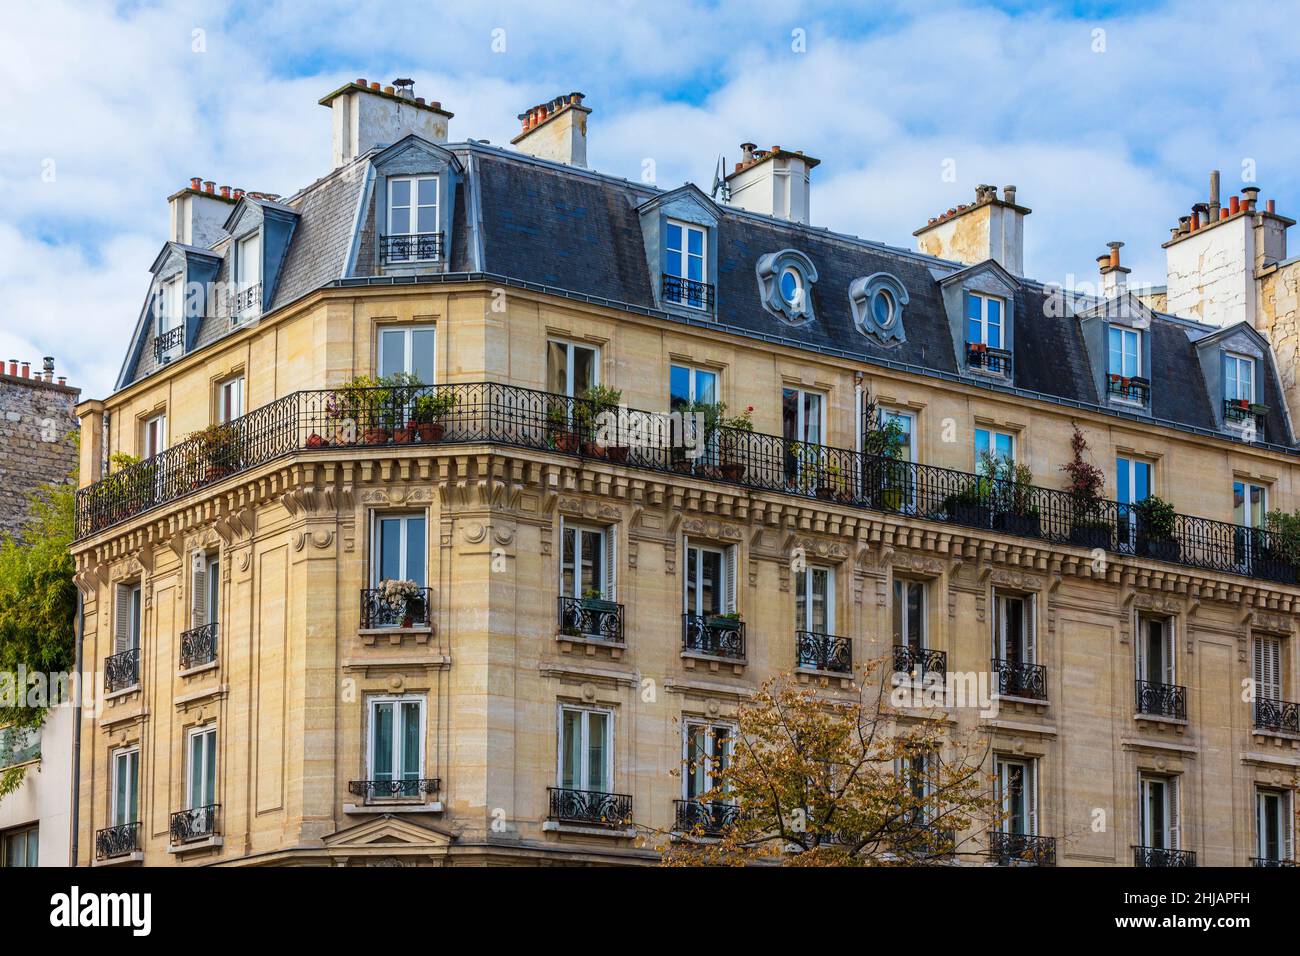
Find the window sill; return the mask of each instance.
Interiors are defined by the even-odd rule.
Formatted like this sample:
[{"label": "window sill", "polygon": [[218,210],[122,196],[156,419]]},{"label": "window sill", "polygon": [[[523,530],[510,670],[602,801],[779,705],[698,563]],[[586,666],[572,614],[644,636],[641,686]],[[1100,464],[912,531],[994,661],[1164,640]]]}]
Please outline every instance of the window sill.
[{"label": "window sill", "polygon": [[92,867],[98,867],[119,866],[142,862],[144,858],[143,851],[136,850],[131,853],[105,859],[101,860],[97,859],[92,862]]},{"label": "window sill", "polygon": [[743,658],[727,657],[689,650],[682,650],[681,655],[685,668],[694,669],[701,663],[705,664],[710,671],[717,671],[726,666],[730,666],[734,674],[743,674],[747,661]]},{"label": "window sill", "polygon": [[1133,716],[1134,720],[1140,724],[1145,723],[1156,725],[1156,728],[1162,732],[1170,728],[1174,729],[1180,735],[1185,733],[1190,724],[1189,720],[1182,718],[1177,718],[1161,715],[1137,712]]},{"label": "window sill", "polygon": [[178,677],[187,678],[211,671],[216,670],[219,666],[219,660],[215,660],[186,669],[178,671]]},{"label": "window sill", "polygon": [[1252,737],[1275,740],[1275,746],[1281,746],[1288,742],[1294,749],[1300,749],[1300,734],[1296,734],[1286,731],[1272,730],[1264,728],[1252,728]]},{"label": "window sill", "polygon": [[621,658],[626,648],[624,643],[616,642],[595,637],[580,635],[571,635],[560,633],[555,637],[562,651],[571,652],[575,645],[582,646],[587,656],[594,656],[598,649],[604,648],[609,651],[611,659],[617,660]]},{"label": "window sill", "polygon": [[613,839],[632,839],[636,837],[638,831],[633,827],[609,827],[551,820],[543,821],[542,828],[544,832],[602,837]]},{"label": "window sill", "polygon": [[362,628],[357,632],[367,646],[374,646],[382,636],[387,636],[390,645],[400,645],[404,636],[414,636],[416,643],[421,644],[427,643],[431,637],[433,632],[432,625],[414,627],[396,627]]},{"label": "window sill", "polygon": [[439,814],[444,813],[445,807],[442,801],[436,801],[425,803],[413,800],[407,801],[398,799],[391,801],[379,801],[362,804],[355,804],[347,803],[343,804],[343,813],[351,815],[380,814],[400,813]]},{"label": "window sill", "polygon": [[990,696],[990,700],[1000,712],[1002,703],[1011,704],[1016,712],[1033,711],[1041,715],[1046,713],[1049,707],[1050,701],[1045,699],[1033,698],[1027,698],[1019,696],[994,693]]},{"label": "window sill", "polygon": [[209,837],[180,844],[169,846],[167,852],[172,855],[181,855],[200,850],[223,847],[223,838],[219,835],[213,835]]},{"label": "window sill", "polygon": [[137,681],[136,683],[112,692],[106,693],[103,699],[106,703],[123,699],[140,692],[141,688],[141,684]]},{"label": "window sill", "polygon": [[825,687],[833,681],[838,681],[841,688],[849,688],[854,682],[854,674],[850,672],[822,670],[817,668],[796,666],[795,673],[800,683],[807,683],[814,680]]}]

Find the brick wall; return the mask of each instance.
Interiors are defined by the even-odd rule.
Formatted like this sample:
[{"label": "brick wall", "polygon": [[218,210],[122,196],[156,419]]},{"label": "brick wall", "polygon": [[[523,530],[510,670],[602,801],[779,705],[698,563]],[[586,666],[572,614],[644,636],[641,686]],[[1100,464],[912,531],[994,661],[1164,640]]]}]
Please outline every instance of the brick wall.
[{"label": "brick wall", "polygon": [[26,516],[29,493],[40,483],[66,478],[77,462],[75,435],[77,421],[74,410],[79,394],[78,389],[28,378],[0,375],[0,535],[17,532]]}]

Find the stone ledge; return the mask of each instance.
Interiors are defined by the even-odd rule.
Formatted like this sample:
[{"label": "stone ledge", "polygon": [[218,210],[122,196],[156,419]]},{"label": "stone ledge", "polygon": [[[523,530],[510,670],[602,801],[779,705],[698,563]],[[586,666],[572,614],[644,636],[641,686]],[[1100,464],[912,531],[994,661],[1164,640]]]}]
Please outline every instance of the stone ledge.
[{"label": "stone ledge", "polygon": [[582,647],[587,656],[594,656],[598,649],[605,649],[609,651],[611,659],[617,660],[621,658],[626,649],[626,644],[592,637],[568,635],[562,633],[556,635],[556,640],[560,647],[562,652],[569,653],[573,651],[575,645]]},{"label": "stone ledge", "polygon": [[601,837],[611,839],[630,839],[635,838],[637,832],[634,827],[619,828],[577,824],[551,820],[543,821],[542,831],[564,834],[570,834]]},{"label": "stone ledge", "polygon": [[213,835],[203,839],[169,846],[167,852],[172,855],[179,855],[200,850],[223,847],[223,838],[219,835]]},{"label": "stone ledge", "polygon": [[432,625],[421,627],[398,627],[364,628],[358,630],[358,635],[366,646],[374,646],[381,636],[388,636],[390,645],[400,645],[404,636],[414,636],[416,644],[427,644],[433,633]]},{"label": "stone ledge", "polygon": [[442,801],[435,801],[427,803],[404,803],[395,801],[390,803],[359,804],[343,803],[343,810],[344,814],[407,814],[411,813],[426,814],[439,814],[444,812],[445,808]]},{"label": "stone ledge", "polygon": [[179,670],[177,676],[184,678],[190,678],[219,668],[219,661],[215,659],[209,662],[186,669]]},{"label": "stone ledge", "polygon": [[747,660],[713,655],[691,650],[681,650],[680,655],[686,668],[693,669],[700,663],[706,664],[710,671],[717,671],[729,665],[735,674],[743,673]]},{"label": "stone ledge", "polygon": [[101,860],[97,859],[92,862],[92,867],[118,866],[142,862],[144,858],[143,851],[136,850],[129,854],[126,854]]}]

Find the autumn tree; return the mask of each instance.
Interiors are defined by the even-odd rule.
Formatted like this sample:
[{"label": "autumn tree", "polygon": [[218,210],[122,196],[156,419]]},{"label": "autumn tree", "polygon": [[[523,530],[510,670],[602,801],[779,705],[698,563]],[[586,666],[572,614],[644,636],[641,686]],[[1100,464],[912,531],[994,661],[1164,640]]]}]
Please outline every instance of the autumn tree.
[{"label": "autumn tree", "polygon": [[[991,779],[983,769],[989,751],[984,741],[954,739],[944,715],[902,716],[888,702],[893,668],[879,660],[866,664],[855,696],[845,699],[822,693],[788,677],[771,678],[739,709],[737,725],[727,746],[711,748],[722,755],[708,768],[712,787],[699,798],[704,817],[692,832],[669,839],[661,852],[666,865],[740,865],[764,861],[797,866],[933,865],[975,852],[974,840],[961,834],[992,819]],[[689,757],[683,772],[693,773],[698,767]]]}]

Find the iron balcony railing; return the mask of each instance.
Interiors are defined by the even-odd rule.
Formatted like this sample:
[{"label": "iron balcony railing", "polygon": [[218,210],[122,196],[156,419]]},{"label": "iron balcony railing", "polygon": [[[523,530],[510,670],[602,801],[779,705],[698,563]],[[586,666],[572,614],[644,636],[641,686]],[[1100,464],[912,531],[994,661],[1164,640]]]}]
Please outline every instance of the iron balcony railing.
[{"label": "iron balcony railing", "polygon": [[796,655],[797,667],[840,673],[852,673],[851,641],[849,638],[804,630],[797,630],[796,635]]},{"label": "iron balcony railing", "polygon": [[739,617],[702,615],[687,613],[682,615],[683,637],[683,649],[719,657],[741,660],[745,660],[745,624]]},{"label": "iron balcony railing", "polygon": [[[535,449],[734,485],[751,490],[830,500],[843,505],[1035,539],[1052,545],[1069,544],[1131,556],[1141,555],[1130,506],[1111,501],[1079,503],[1064,491],[1011,483],[974,474],[710,425],[709,419],[628,409],[610,410],[581,399],[496,383],[361,389],[344,387],[291,393],[220,427],[208,430],[77,491],[77,537],[84,538],[237,473],[298,452],[318,450],[345,451],[430,442],[487,443]],[[1144,550],[1155,559],[1191,568],[1296,584],[1296,543],[1278,532],[1176,514],[1168,548]],[[453,404],[435,421],[417,420],[416,398],[432,393]]]},{"label": "iron balcony railing", "polygon": [[261,312],[262,302],[262,284],[260,281],[233,291],[228,295],[227,306],[231,327],[237,326],[246,319]]},{"label": "iron balcony railing", "polygon": [[1185,720],[1187,716],[1186,701],[1186,690],[1184,686],[1136,680],[1136,702],[1137,712],[1141,714]]},{"label": "iron balcony railing", "polygon": [[173,846],[209,838],[219,833],[218,823],[219,803],[206,806],[182,810],[170,815],[170,841]]},{"label": "iron balcony railing", "polygon": [[665,273],[662,276],[662,299],[667,302],[682,304],[704,311],[712,311],[714,304],[714,290],[711,284]]},{"label": "iron balcony railing", "polygon": [[214,662],[216,658],[218,631],[218,622],[211,622],[182,632],[180,642],[180,670],[186,670]]},{"label": "iron balcony railing", "polygon": [[990,857],[1000,866],[1021,866],[1025,865],[1056,866],[1056,839],[1051,837],[996,831],[989,832]]},{"label": "iron balcony railing", "polygon": [[992,659],[991,664],[996,690],[999,695],[1046,701],[1047,697],[1045,665],[1039,665],[1003,659]]},{"label": "iron balcony railing", "polygon": [[622,604],[594,598],[580,598],[560,596],[558,600],[558,624],[560,633],[569,636],[600,640],[619,645],[624,644],[624,609]]},{"label": "iron balcony railing", "polygon": [[131,687],[139,683],[139,671],[140,653],[138,647],[110,655],[105,660],[105,686],[106,692],[111,693]]},{"label": "iron balcony railing", "polygon": [[183,325],[160,332],[154,339],[154,349],[155,361],[162,362],[164,357],[175,351],[183,348],[185,340],[185,329]]},{"label": "iron balcony railing", "polygon": [[139,850],[139,821],[112,826],[98,830],[95,835],[95,852],[97,860],[104,860],[128,855]]},{"label": "iron balcony railing", "polygon": [[1268,406],[1239,399],[1225,399],[1223,401],[1223,414],[1225,423],[1255,427],[1256,440],[1262,440],[1264,428],[1269,410]]},{"label": "iron balcony railing", "polygon": [[1144,846],[1134,846],[1134,867],[1146,868],[1196,867],[1196,852],[1192,851]]},{"label": "iron balcony railing", "polygon": [[734,825],[740,819],[741,813],[740,807],[729,802],[684,799],[675,801],[674,830],[679,833],[712,836],[718,836]]},{"label": "iron balcony railing", "polygon": [[1270,857],[1250,857],[1251,867],[1270,868],[1288,868],[1300,866],[1295,860]]},{"label": "iron balcony railing", "polygon": [[614,827],[624,827],[631,823],[632,816],[632,796],[624,794],[555,787],[550,787],[548,816],[552,821]]},{"label": "iron balcony railing", "polygon": [[387,264],[439,261],[443,260],[444,237],[442,232],[407,234],[381,236],[381,250],[383,261]]},{"label": "iron balcony railing", "polygon": [[420,588],[417,596],[386,598],[383,589],[378,587],[360,589],[360,617],[361,627],[367,629],[387,627],[428,627],[430,620],[430,588]]},{"label": "iron balcony railing", "polygon": [[351,794],[368,799],[390,799],[413,798],[440,793],[441,786],[440,778],[401,778],[397,779],[367,780],[349,781],[348,789]]},{"label": "iron balcony railing", "polygon": [[1300,703],[1271,698],[1256,698],[1254,705],[1254,725],[1256,729],[1284,732],[1294,734],[1300,734]]},{"label": "iron balcony railing", "polygon": [[967,343],[966,354],[968,368],[979,369],[988,373],[1010,378],[1012,373],[1013,353],[1009,350],[986,346],[976,343]]},{"label": "iron balcony railing", "polygon": [[894,645],[893,650],[893,670],[895,674],[915,677],[923,680],[927,674],[937,674],[940,680],[946,680],[946,652],[909,645]]},{"label": "iron balcony railing", "polygon": [[1107,375],[1106,386],[1106,393],[1144,406],[1148,404],[1150,396],[1150,381],[1142,377],[1126,377],[1111,373]]}]

